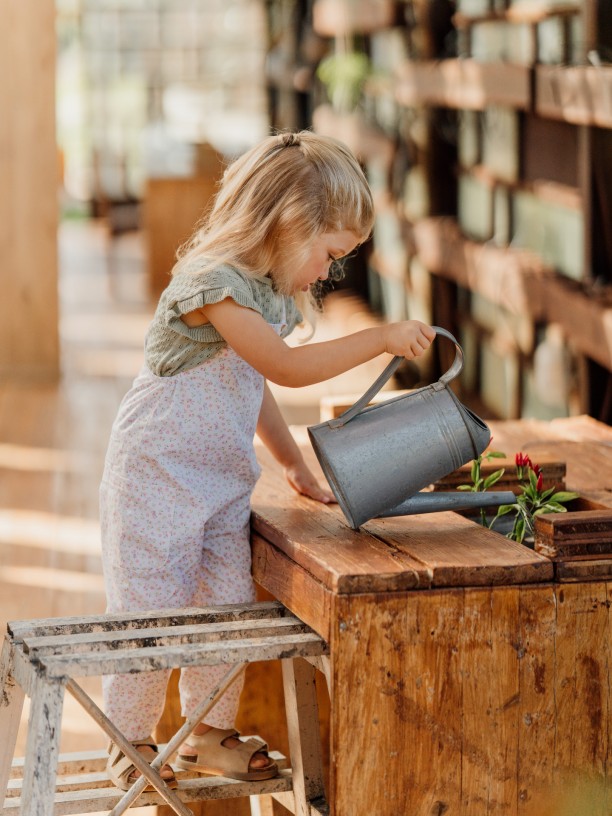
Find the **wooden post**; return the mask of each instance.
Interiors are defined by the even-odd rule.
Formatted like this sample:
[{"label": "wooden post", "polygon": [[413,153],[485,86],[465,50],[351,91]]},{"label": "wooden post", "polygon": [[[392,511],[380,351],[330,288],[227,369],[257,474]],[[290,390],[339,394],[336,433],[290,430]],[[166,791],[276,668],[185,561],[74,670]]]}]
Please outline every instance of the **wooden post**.
[{"label": "wooden post", "polygon": [[59,750],[61,722],[64,694],[64,683],[60,680],[49,681],[46,677],[37,676],[33,683],[28,731],[27,748],[24,767],[23,790],[21,813],[31,816],[53,816],[55,810],[54,801],[56,782],[56,772]]},{"label": "wooden post", "polygon": [[2,737],[0,744],[0,805],[6,793],[17,736],[25,695],[23,689],[13,680],[12,673],[13,652],[11,641],[6,637],[0,658],[0,733]]},{"label": "wooden post", "polygon": [[55,0],[0,0],[0,191],[0,247],[2,296],[0,300],[0,376],[4,379],[33,379],[55,380],[59,374],[57,234],[58,158],[55,135]]},{"label": "wooden post", "polygon": [[320,749],[319,744],[320,738],[318,726],[319,721],[315,682],[315,668],[303,659],[284,659],[282,663],[292,770],[296,816],[311,816],[310,803],[316,799],[324,799],[325,795]]}]

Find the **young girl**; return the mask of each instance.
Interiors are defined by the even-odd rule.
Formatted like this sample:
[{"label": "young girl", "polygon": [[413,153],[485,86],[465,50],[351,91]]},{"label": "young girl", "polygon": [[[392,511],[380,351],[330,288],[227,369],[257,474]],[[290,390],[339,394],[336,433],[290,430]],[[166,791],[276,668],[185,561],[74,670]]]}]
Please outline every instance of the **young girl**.
[{"label": "young girl", "polygon": [[[430,327],[415,320],[385,325],[326,342],[290,347],[283,340],[301,321],[315,283],[328,277],[331,264],[352,252],[369,235],[374,218],[371,194],[359,165],[345,146],[332,139],[303,132],[270,137],[235,161],[225,173],[211,213],[185,249],[160,300],[145,341],[145,364],[122,403],[112,430],[101,489],[101,516],[104,566],[109,613],[247,602],[254,600],[249,539],[250,498],[260,471],[252,443],[256,432],[284,469],[291,486],[298,492],[323,503],[335,500],[319,483],[306,465],[265,381],[296,387],[323,381],[384,353],[414,358],[425,352],[435,335]],[[218,773],[238,779],[266,779],[278,773],[263,744],[242,743],[233,727],[241,685],[237,681],[179,750],[179,764],[196,771]],[[151,736],[163,710],[168,671],[104,677],[105,712],[150,762],[157,750]],[[184,668],[179,681],[183,715],[190,716],[227,670],[227,666]],[[116,785],[126,790],[139,773],[116,746],[111,746],[108,771]],[[171,768],[165,765],[161,774],[170,785],[176,785]]]}]

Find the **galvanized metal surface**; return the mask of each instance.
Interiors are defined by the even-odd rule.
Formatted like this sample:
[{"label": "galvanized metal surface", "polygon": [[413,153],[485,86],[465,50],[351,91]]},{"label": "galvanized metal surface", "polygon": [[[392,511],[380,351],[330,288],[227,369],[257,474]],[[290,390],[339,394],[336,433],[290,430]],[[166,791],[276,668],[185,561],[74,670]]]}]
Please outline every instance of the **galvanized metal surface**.
[{"label": "galvanized metal surface", "polygon": [[387,514],[408,498],[482,453],[490,441],[490,430],[483,421],[461,403],[448,385],[463,369],[463,352],[455,337],[443,328],[435,327],[436,333],[449,339],[455,344],[456,356],[451,366],[436,383],[376,405],[367,407],[368,403],[395,371],[404,358],[396,357],[363,396],[349,409],[339,417],[308,428],[310,439],[325,475],[351,527],[356,529],[367,520]]}]

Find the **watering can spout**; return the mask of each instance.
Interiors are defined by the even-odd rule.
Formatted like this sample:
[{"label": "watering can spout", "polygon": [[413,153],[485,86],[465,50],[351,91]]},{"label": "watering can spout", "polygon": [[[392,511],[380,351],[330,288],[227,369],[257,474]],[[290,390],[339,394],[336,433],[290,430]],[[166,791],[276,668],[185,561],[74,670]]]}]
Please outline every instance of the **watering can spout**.
[{"label": "watering can spout", "polygon": [[507,504],[514,504],[516,500],[514,494],[509,491],[475,492],[418,492],[409,497],[395,507],[380,514],[377,518],[381,518],[446,511],[457,511],[490,507],[496,507]]}]

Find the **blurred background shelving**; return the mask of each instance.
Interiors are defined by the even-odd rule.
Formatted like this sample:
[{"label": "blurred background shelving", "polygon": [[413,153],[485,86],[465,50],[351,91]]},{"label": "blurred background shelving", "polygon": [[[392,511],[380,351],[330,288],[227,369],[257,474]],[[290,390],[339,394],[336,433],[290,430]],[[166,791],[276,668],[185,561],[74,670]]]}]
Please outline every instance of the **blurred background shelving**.
[{"label": "blurred background shelving", "polygon": [[[313,128],[346,141],[363,162],[376,198],[378,217],[371,241],[350,261],[348,277],[335,287],[356,294],[379,320],[415,317],[447,326],[459,336],[468,356],[460,389],[490,416],[551,418],[584,412],[608,422],[612,416],[612,18],[605,0],[174,0],[43,0],[44,14],[26,2],[10,12],[22,36],[8,39],[4,57],[12,79],[7,104],[24,96],[40,102],[37,114],[21,114],[1,127],[16,148],[17,162],[2,160],[10,178],[0,208],[6,219],[7,269],[42,267],[38,256],[17,246],[44,201],[47,249],[52,248],[54,222],[88,218],[104,221],[111,237],[138,230],[144,245],[152,302],[165,284],[177,248],[205,210],[226,161],[274,130]],[[51,263],[41,288],[39,271],[7,286],[49,324],[42,362],[36,343],[17,351],[22,375],[57,377],[61,370],[60,347],[53,329],[57,307]],[[43,168],[37,141],[41,125],[59,146],[60,208],[54,191],[49,192],[49,147],[47,143],[44,177],[35,179],[31,203],[24,202],[22,178],[31,182],[32,157]],[[447,362],[448,350],[441,348],[427,370],[407,368],[404,386],[434,377]],[[24,51],[28,33],[43,44],[37,64]],[[16,343],[0,364],[6,377],[13,376]],[[1,308],[12,334],[20,330],[9,304]],[[55,21],[55,36],[42,26],[42,20]],[[42,71],[48,94],[39,90]]]}]

